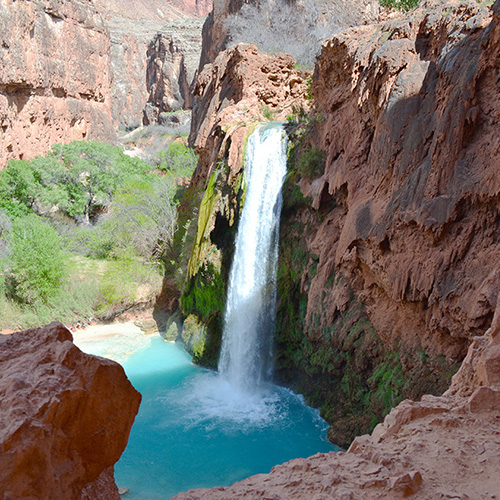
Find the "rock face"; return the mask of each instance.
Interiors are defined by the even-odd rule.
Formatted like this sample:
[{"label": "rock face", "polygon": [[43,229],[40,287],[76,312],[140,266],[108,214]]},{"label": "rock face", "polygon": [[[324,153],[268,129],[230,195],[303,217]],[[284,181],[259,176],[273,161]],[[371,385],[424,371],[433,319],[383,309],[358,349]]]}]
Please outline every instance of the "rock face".
[{"label": "rock face", "polygon": [[[368,0],[357,1],[347,0],[338,0],[333,3],[327,0],[299,1],[289,2],[278,0],[214,0],[213,9],[208,16],[203,29],[203,46],[200,61],[200,72],[205,64],[214,62],[219,53],[235,43],[257,43],[262,42],[269,37],[262,34],[266,25],[276,23],[277,33],[280,29],[292,31],[306,19],[311,17],[310,30],[321,30],[325,35],[318,38],[323,39],[340,29],[370,21],[374,21],[378,18],[380,9],[378,1]],[[232,32],[229,19],[232,15],[232,22],[238,17],[242,18],[243,24],[250,23],[243,36]],[[277,15],[275,19],[270,19],[272,12],[280,11],[277,7],[280,3],[284,9],[288,7],[296,11],[291,17]],[[244,10],[250,8],[255,8],[258,13],[256,17],[247,21],[247,15]],[[286,45],[280,45],[279,40],[273,51],[290,51]],[[259,50],[263,52],[269,50],[259,45]]]},{"label": "rock face", "polygon": [[320,137],[316,145],[327,153],[325,172],[320,179],[305,187],[315,209],[342,200],[344,213],[318,227],[314,245],[321,249],[316,281],[326,280],[333,265],[341,270],[366,305],[371,320],[385,344],[399,343],[410,350],[418,344],[423,350],[462,360],[470,340],[484,330],[492,318],[500,282],[500,274],[495,263],[500,259],[499,225],[500,221],[500,165],[496,126],[500,114],[498,81],[500,44],[500,2],[495,3],[493,20],[489,9],[482,9],[473,2],[438,4],[426,2],[408,19],[395,19],[381,25],[354,29],[338,35],[325,44],[316,68],[313,89],[317,107],[326,119],[315,128]]},{"label": "rock face", "polygon": [[164,26],[149,45],[147,52],[146,86],[149,92],[149,96],[144,111],[143,124],[161,123],[165,121],[161,114],[182,109],[191,109],[192,105],[191,87],[198,63],[201,49],[201,32],[203,19],[184,19]]},{"label": "rock face", "polygon": [[207,179],[210,175],[219,155],[224,152],[226,146],[230,148],[227,157],[230,166],[238,172],[241,167],[243,141],[248,133],[247,125],[257,121],[267,120],[271,117],[278,120],[283,119],[292,112],[292,108],[305,102],[307,87],[306,80],[307,74],[294,68],[294,59],[286,54],[269,55],[260,53],[254,44],[240,44],[220,54],[213,64],[206,65],[196,80],[193,91],[194,101],[190,142],[196,149],[200,157],[199,167],[193,176],[192,183],[197,184],[200,178]]},{"label": "rock face", "polygon": [[484,336],[476,337],[459,372],[455,376],[450,388],[442,397],[424,396],[420,402],[405,401],[391,411],[382,424],[378,425],[371,436],[366,435],[356,438],[346,453],[319,454],[305,459],[299,459],[274,467],[270,473],[251,477],[230,487],[194,490],[175,496],[177,500],[245,498],[302,499],[333,498],[355,500],[375,499],[394,500],[406,497],[421,499],[439,498],[486,499],[498,498],[500,491],[498,476],[500,470],[500,296],[496,317],[491,327]]},{"label": "rock face", "polygon": [[[179,52],[183,51],[186,67],[190,68],[194,65],[190,61],[192,51],[199,55],[201,48],[200,41],[202,20],[211,8],[211,1],[189,2],[180,1],[169,3],[160,0],[124,1],[112,1],[96,0],[96,5],[105,18],[111,34],[111,49],[112,111],[113,121],[116,127],[135,127],[142,123],[144,111],[148,100],[154,106],[163,101],[175,101],[177,106],[182,107],[185,97],[179,100],[173,96],[179,84],[179,59],[172,67],[175,72],[175,78],[167,80],[161,68],[165,62],[165,55],[172,60],[181,56]],[[174,40],[175,46],[171,52],[162,50],[170,44],[164,42],[165,37]],[[161,43],[155,37],[160,31],[163,36]],[[161,90],[169,92],[166,96],[160,95]],[[188,75],[192,76],[194,70],[187,69]],[[201,19],[190,19],[194,16]],[[164,82],[157,85],[158,80]]]},{"label": "rock face", "polygon": [[71,334],[61,323],[53,323],[46,327],[20,332],[0,338],[0,497],[5,499],[32,498],[52,500],[80,499],[120,499],[113,477],[113,466],[125,448],[131,427],[139,407],[141,397],[127,379],[121,366],[114,362],[82,353],[73,343]]},{"label": "rock face", "polygon": [[[282,222],[282,270],[290,266],[299,278],[283,273],[281,277],[278,335],[278,362],[281,379],[308,394],[332,425],[330,439],[345,446],[402,398],[443,393],[458,363],[464,358],[472,338],[483,331],[491,320],[500,283],[499,262],[500,186],[496,124],[498,119],[499,27],[500,3],[488,9],[471,2],[441,4],[427,1],[411,14],[392,18],[383,24],[349,29],[326,42],[316,65],[312,88],[317,116],[304,125],[295,171],[298,180],[285,190],[285,218]],[[322,152],[324,162],[316,172],[312,160]]]},{"label": "rock face", "polygon": [[0,3],[0,131],[0,169],[9,158],[29,158],[46,152],[53,143],[82,139],[98,139],[113,141],[115,136],[111,121],[109,68],[110,60],[108,30],[91,2],[80,0],[66,2],[58,0],[48,2],[34,1]]}]

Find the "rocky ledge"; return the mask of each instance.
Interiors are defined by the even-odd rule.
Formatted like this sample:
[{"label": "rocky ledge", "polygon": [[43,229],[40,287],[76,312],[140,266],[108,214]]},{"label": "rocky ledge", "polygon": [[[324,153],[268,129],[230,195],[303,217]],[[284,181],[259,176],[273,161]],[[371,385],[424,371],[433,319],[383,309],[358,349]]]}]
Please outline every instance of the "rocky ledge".
[{"label": "rocky ledge", "polygon": [[398,405],[371,434],[356,438],[346,453],[319,454],[305,459],[297,459],[273,468],[269,474],[256,475],[226,488],[192,490],[175,496],[177,500],[247,499],[266,498],[275,500],[336,498],[340,500],[397,499],[408,497],[423,499],[500,499],[500,486],[498,481],[500,466],[500,296],[491,328],[483,336],[475,338],[460,369],[454,377],[450,388],[442,397],[424,396],[420,402],[407,400]]},{"label": "rocky ledge", "polygon": [[121,366],[117,363],[81,352],[73,343],[71,333],[60,323],[53,323],[48,326],[0,337],[0,499],[35,498],[41,500],[98,499],[115,500],[120,499],[113,475],[113,468],[126,446],[130,430],[139,407],[141,396],[130,384]]}]

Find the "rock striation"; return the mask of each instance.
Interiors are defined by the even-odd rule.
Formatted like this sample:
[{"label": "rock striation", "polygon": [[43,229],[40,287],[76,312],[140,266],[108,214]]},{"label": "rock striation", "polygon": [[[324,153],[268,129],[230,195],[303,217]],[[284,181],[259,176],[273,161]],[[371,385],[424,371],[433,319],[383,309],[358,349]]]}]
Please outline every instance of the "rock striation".
[{"label": "rock striation", "polygon": [[42,500],[95,499],[120,499],[113,475],[113,467],[126,446],[130,430],[139,407],[141,396],[130,384],[121,366],[114,362],[82,353],[73,343],[71,334],[61,323],[53,323],[45,327],[16,333],[0,337],[0,497],[5,499],[36,498]]},{"label": "rock striation", "polygon": [[111,117],[109,64],[110,58],[108,29],[91,2],[80,0],[66,2],[59,0],[44,1],[30,0],[25,2],[1,2],[0,7],[0,111],[0,168],[11,158],[29,158],[46,152],[53,143],[85,139],[115,140]]},{"label": "rock striation", "polygon": [[[497,229],[500,223],[500,204],[499,147],[496,130],[500,109],[497,105],[500,44],[500,3],[496,2],[492,11],[473,2],[450,2],[443,4],[430,1],[422,4],[411,16],[393,19],[382,24],[348,30],[325,43],[316,67],[312,89],[317,107],[325,120],[314,129],[319,135],[316,145],[327,153],[326,166],[322,177],[302,187],[312,199],[312,206],[317,209],[342,198],[344,212],[333,221],[330,217],[317,230],[314,244],[320,252],[317,275],[310,289],[327,279],[332,265],[341,270],[367,308],[370,319],[386,346],[398,342],[410,351],[416,346],[451,359],[462,359],[472,338],[482,332],[491,321],[500,284],[500,274],[495,263],[500,259],[500,241]],[[314,296],[310,296],[310,307],[314,307]]]},{"label": "rock striation", "polygon": [[143,121],[145,125],[157,123],[162,124],[168,120],[170,116],[161,114],[184,109],[192,109],[192,85],[198,64],[201,50],[201,32],[204,18],[185,19],[171,23],[162,27],[148,47],[147,54],[146,85],[149,95],[144,111]]},{"label": "rock striation", "polygon": [[[188,76],[188,84],[191,84],[193,74],[191,58],[193,53],[197,54],[197,59],[201,50],[201,25],[211,6],[211,1],[187,2],[180,1],[167,3],[160,0],[148,1],[112,1],[96,0],[97,7],[104,17],[109,28],[111,37],[110,55],[111,59],[112,103],[112,113],[114,126],[121,128],[133,128],[142,124],[146,103],[151,103],[147,108],[154,107],[163,101],[176,103],[175,107],[182,107],[185,98],[174,94],[179,84],[179,58],[184,55]],[[168,78],[165,71],[161,71],[166,57],[172,61],[177,58],[177,63],[164,67],[175,71],[174,78]],[[169,37],[175,45],[164,42]],[[160,95],[161,91],[169,92],[164,96]],[[146,116],[153,116],[146,109]],[[164,36],[158,38],[159,32]],[[157,84],[158,79],[163,83]]]},{"label": "rock striation", "polygon": [[332,498],[350,500],[394,500],[403,498],[426,499],[454,498],[461,499],[495,499],[500,495],[498,476],[500,468],[500,296],[492,326],[484,335],[475,338],[459,371],[454,377],[450,389],[441,397],[425,396],[418,402],[407,400],[398,405],[371,434],[356,438],[346,453],[318,454],[308,458],[294,460],[274,467],[269,474],[256,475],[228,487],[194,490],[175,496],[176,500],[196,500],[272,498],[276,500]]}]

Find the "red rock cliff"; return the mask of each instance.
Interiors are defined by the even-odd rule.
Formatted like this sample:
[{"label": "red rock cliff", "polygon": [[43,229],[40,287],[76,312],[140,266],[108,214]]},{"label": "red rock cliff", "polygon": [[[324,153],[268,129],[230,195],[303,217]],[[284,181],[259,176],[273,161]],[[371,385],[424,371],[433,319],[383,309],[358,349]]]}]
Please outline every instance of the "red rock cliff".
[{"label": "red rock cliff", "polygon": [[122,367],[115,362],[82,353],[73,343],[71,334],[61,323],[53,323],[46,327],[20,332],[0,338],[0,497],[5,499],[34,498],[41,500],[75,500],[120,499],[113,477],[113,468],[126,446],[130,430],[139,407],[141,396],[132,386],[126,377]]},{"label": "red rock cliff", "polygon": [[55,0],[47,2],[32,0],[24,2],[3,2],[0,7],[0,168],[11,158],[29,158],[46,152],[53,143],[82,139],[99,139],[111,141],[115,138],[111,121],[109,65],[110,47],[109,33],[96,9],[89,1],[77,0],[70,2]]},{"label": "red rock cliff", "polygon": [[[500,284],[500,174],[500,148],[498,133],[500,91],[498,81],[500,66],[500,4],[497,0],[492,12],[473,2],[423,3],[411,16],[389,21],[381,25],[353,29],[338,35],[325,44],[316,66],[313,87],[317,108],[325,120],[315,128],[321,139],[315,143],[328,154],[323,177],[305,187],[316,209],[336,201],[344,207],[344,213],[330,214],[318,229],[313,243],[319,255],[318,271],[311,288],[319,290],[334,266],[343,272],[368,310],[370,319],[386,345],[400,344],[415,354],[415,346],[454,359],[462,359],[473,336],[480,334],[491,321]],[[308,301],[314,305],[314,291]]]}]

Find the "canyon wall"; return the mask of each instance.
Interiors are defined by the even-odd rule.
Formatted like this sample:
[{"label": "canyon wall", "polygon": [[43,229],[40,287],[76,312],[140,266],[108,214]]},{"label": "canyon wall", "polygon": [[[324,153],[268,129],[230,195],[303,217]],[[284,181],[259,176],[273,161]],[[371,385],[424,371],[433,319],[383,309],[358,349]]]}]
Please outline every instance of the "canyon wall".
[{"label": "canyon wall", "polygon": [[[201,47],[201,25],[211,6],[211,2],[205,0],[197,2],[188,1],[166,2],[160,0],[135,2],[129,1],[112,1],[96,0],[96,6],[104,17],[111,34],[111,46],[110,51],[111,63],[110,74],[113,124],[118,128],[134,128],[142,123],[147,101],[154,104],[164,96],[158,97],[160,90],[168,92],[163,98],[176,103],[175,108],[184,106],[185,97],[175,96],[175,92],[171,87],[182,87],[178,67],[165,67],[165,70],[173,69],[174,73],[169,75],[161,71],[167,51],[167,58],[173,59],[185,54],[188,85],[190,85],[197,63],[190,62],[194,51],[198,60]],[[159,32],[173,41],[174,45],[163,51],[156,37]],[[156,85],[156,80],[151,77],[157,73],[151,69],[161,63],[158,74],[166,85]],[[152,118],[150,113],[146,113],[146,123]]]},{"label": "canyon wall", "polygon": [[130,430],[139,407],[141,396],[131,385],[120,365],[110,360],[85,354],[73,344],[71,333],[60,323],[53,323],[46,327],[14,333],[0,337],[0,498],[35,498],[42,500],[93,499],[116,500],[120,498],[113,476],[113,468],[126,446]]},{"label": "canyon wall", "polygon": [[110,58],[108,29],[92,3],[78,0],[67,2],[55,0],[48,2],[35,0],[23,2],[0,2],[0,128],[0,168],[11,158],[29,158],[46,152],[52,144],[69,140],[96,139],[111,141],[115,138],[110,111],[110,85],[109,72]]},{"label": "canyon wall", "polygon": [[[225,283],[242,195],[239,168],[246,136],[253,129],[249,121],[287,118],[290,138],[289,171],[284,188],[279,267],[276,363],[278,380],[304,393],[332,425],[328,435],[333,442],[347,446],[356,435],[368,431],[403,398],[444,393],[465,355],[473,337],[482,333],[491,321],[500,284],[499,198],[498,147],[495,126],[498,120],[499,1],[493,7],[472,2],[426,2],[408,14],[388,14],[386,22],[351,28],[324,42],[309,90],[306,73],[293,69],[293,61],[275,73],[256,61],[263,57],[254,46],[241,45],[221,53],[213,63],[206,64],[195,85],[191,142],[200,154],[200,162],[191,182],[202,200],[189,272],[189,283],[181,300],[184,312],[202,319],[221,317]],[[204,341],[195,335],[196,328],[189,321],[185,336],[197,359],[215,366],[221,326],[209,328]],[[296,95],[289,91],[296,77],[302,86]],[[286,89],[284,94],[275,94],[277,88]]]},{"label": "canyon wall", "polygon": [[[201,24],[211,6],[210,1],[168,3],[158,0],[153,2],[61,0],[30,0],[23,2],[0,2],[0,168],[6,165],[8,158],[27,159],[46,153],[54,143],[87,139],[115,142],[117,128],[132,128],[142,124],[148,99],[157,116],[165,109],[164,103],[169,102],[169,110],[191,106],[190,87],[198,63],[201,46]],[[162,51],[154,37],[159,31],[173,43],[161,46],[172,50]],[[169,58],[179,60],[177,64],[169,64]]]}]

